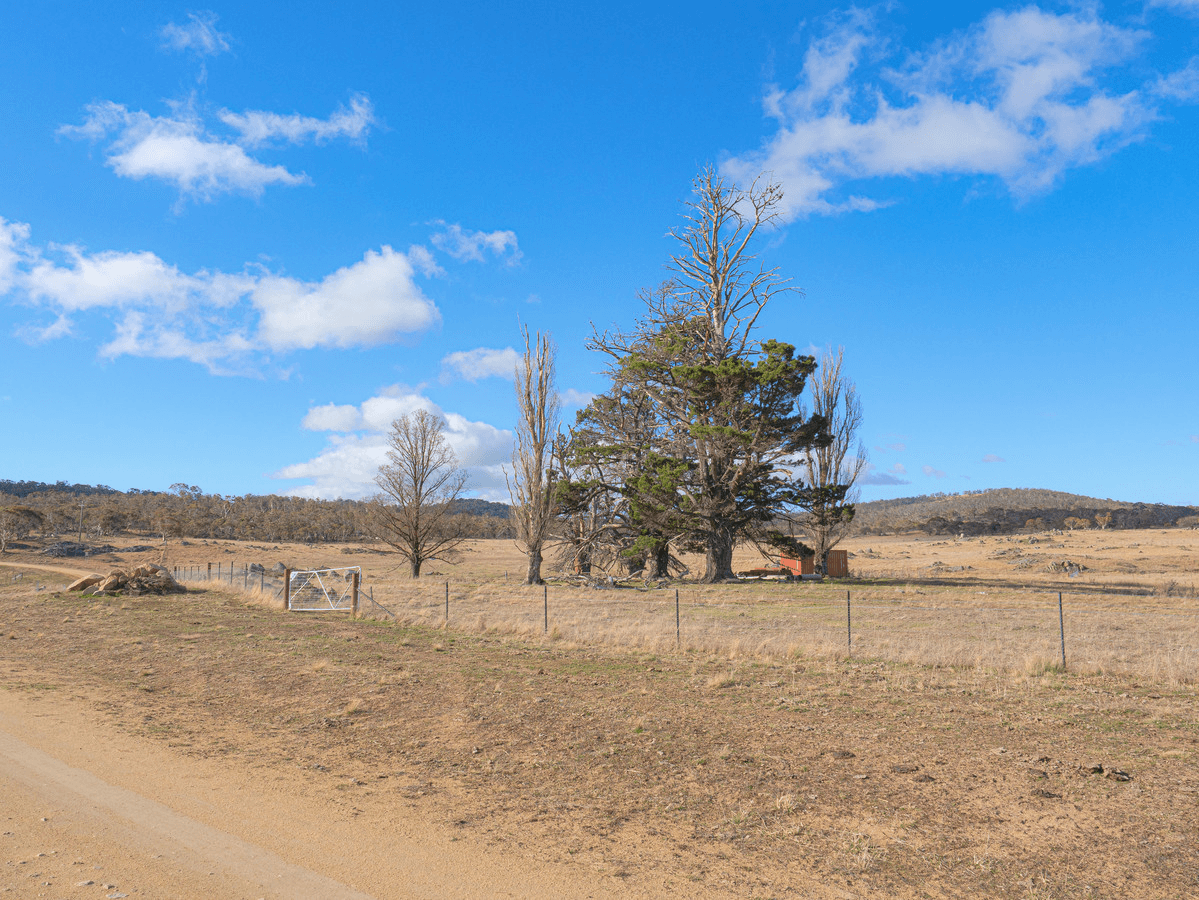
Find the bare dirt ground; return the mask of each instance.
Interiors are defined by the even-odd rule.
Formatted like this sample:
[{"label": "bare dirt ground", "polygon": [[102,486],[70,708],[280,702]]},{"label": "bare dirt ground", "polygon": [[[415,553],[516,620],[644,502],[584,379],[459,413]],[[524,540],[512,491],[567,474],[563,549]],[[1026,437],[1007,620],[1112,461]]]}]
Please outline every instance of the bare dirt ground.
[{"label": "bare dirt ground", "polygon": [[[63,593],[64,575],[17,568],[0,577],[0,753],[5,822],[0,885],[18,896],[138,896],[286,896],[244,881],[245,866],[205,869],[205,844],[142,845],[107,833],[96,822],[127,821],[127,814],[56,813],[13,759],[12,739],[238,841],[237,853],[265,853],[262,870],[331,880],[374,896],[620,896],[779,897],[1187,897],[1199,894],[1197,690],[1189,679],[974,665],[931,665],[828,652],[726,653],[700,648],[632,648],[488,627],[450,628],[283,613],[219,587],[178,596],[88,599]],[[852,545],[854,572],[893,579],[900,568],[965,568],[906,582],[905,589],[956,591],[959,599],[1021,586],[1090,585],[1127,602],[1187,607],[1185,585],[1195,532],[1160,536],[1149,548],[1144,531],[1088,535],[1121,551],[1054,546],[1047,554],[1095,558],[1079,576],[1015,569],[996,550],[1038,551],[1039,544],[861,538]],[[330,549],[192,543],[169,553],[273,562],[361,562],[384,593],[395,557]],[[469,563],[497,595],[524,596],[502,576],[508,552],[492,547]],[[766,592],[731,585],[725,599],[752,609],[772,602]],[[1114,570],[1133,543],[1138,573]],[[82,567],[106,571],[114,560],[83,560]],[[224,879],[219,890],[202,891],[204,879]],[[27,553],[6,561],[44,562]]]}]

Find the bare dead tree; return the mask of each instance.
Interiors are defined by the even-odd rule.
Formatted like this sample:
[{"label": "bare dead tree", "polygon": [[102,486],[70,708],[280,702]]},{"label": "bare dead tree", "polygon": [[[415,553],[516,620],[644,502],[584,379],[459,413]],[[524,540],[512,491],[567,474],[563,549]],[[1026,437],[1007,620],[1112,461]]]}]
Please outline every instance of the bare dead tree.
[{"label": "bare dead tree", "polygon": [[559,429],[559,400],[555,385],[555,364],[556,350],[550,337],[539,332],[532,339],[527,326],[523,328],[525,349],[515,371],[515,389],[519,411],[511,477],[506,474],[518,546],[529,558],[525,584],[542,584],[541,568],[544,547],[555,521],[555,504],[551,464],[554,438]]},{"label": "bare dead tree", "polygon": [[780,276],[777,268],[765,268],[750,247],[759,230],[776,223],[783,194],[781,185],[757,178],[748,188],[741,189],[725,181],[710,165],[696,177],[693,187],[695,199],[688,203],[683,217],[689,224],[669,232],[684,248],[672,256],[668,268],[676,273],[671,296],[679,312],[705,326],[695,334],[707,359],[718,360],[745,354],[751,347],[751,334],[762,311],[774,294],[791,290],[788,279]]},{"label": "bare dead tree", "polygon": [[388,462],[380,468],[375,480],[381,492],[373,504],[378,537],[393,547],[409,562],[413,579],[419,577],[423,562],[431,560],[449,561],[457,556],[459,546],[468,539],[463,523],[454,513],[453,506],[466,486],[467,475],[458,468],[456,458],[444,435],[444,420],[422,409],[394,420],[388,439]]},{"label": "bare dead tree", "polygon": [[855,384],[843,370],[844,348],[839,346],[836,351],[826,350],[813,377],[809,380],[808,391],[814,414],[825,418],[832,440],[828,444],[809,447],[802,456],[802,468],[805,479],[812,490],[810,505],[798,518],[804,532],[814,545],[816,564],[822,572],[826,570],[828,552],[850,533],[854,516],[854,504],[858,496],[855,483],[867,464],[866,451],[858,436],[862,418],[862,409]]}]

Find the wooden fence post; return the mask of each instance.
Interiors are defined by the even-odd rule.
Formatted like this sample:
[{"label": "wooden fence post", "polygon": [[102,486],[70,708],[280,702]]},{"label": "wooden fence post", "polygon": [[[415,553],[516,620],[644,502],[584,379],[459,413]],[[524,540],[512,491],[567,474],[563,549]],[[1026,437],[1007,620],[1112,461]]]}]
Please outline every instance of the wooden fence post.
[{"label": "wooden fence post", "polygon": [[290,586],[291,568],[285,568],[283,574],[284,578],[283,595],[285,610],[290,610]]},{"label": "wooden fence post", "polygon": [[359,583],[360,573],[353,571],[351,583],[351,608],[352,618],[357,618],[359,613]]},{"label": "wooden fence post", "polygon": [[211,561],[207,565],[207,571],[206,580],[211,581]]}]

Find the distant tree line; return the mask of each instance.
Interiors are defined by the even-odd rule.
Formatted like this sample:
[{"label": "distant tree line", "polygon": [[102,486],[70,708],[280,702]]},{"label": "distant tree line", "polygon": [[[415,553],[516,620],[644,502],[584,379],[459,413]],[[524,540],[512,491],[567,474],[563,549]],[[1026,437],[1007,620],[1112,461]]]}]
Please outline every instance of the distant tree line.
[{"label": "distant tree line", "polygon": [[[9,541],[32,534],[54,537],[78,537],[81,523],[84,540],[130,535],[164,538],[196,538],[313,543],[370,542],[376,539],[370,502],[354,500],[325,500],[275,495],[233,495],[207,494],[194,485],[175,484],[169,492],[132,490],[124,493],[105,486],[53,484],[0,480],[0,540]],[[507,517],[508,505],[469,498],[457,501],[454,515],[471,538],[511,538],[515,534]]]},{"label": "distant tree line", "polygon": [[976,535],[1052,530],[1157,528],[1192,525],[1199,521],[1199,507],[1121,502],[1041,489],[993,489],[955,494],[938,494],[857,504],[855,524],[861,534],[881,534],[923,531],[929,534]]}]

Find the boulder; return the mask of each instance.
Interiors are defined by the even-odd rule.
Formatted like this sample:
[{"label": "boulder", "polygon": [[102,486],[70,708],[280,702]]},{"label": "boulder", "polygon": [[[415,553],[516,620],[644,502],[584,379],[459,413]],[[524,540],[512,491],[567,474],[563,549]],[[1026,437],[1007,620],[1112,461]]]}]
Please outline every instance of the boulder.
[{"label": "boulder", "polygon": [[106,592],[119,590],[125,586],[127,582],[127,576],[123,573],[118,571],[111,574],[99,584],[98,590]]},{"label": "boulder", "polygon": [[97,574],[93,574],[80,578],[68,586],[67,591],[81,591],[98,584],[104,580],[104,576]]}]

